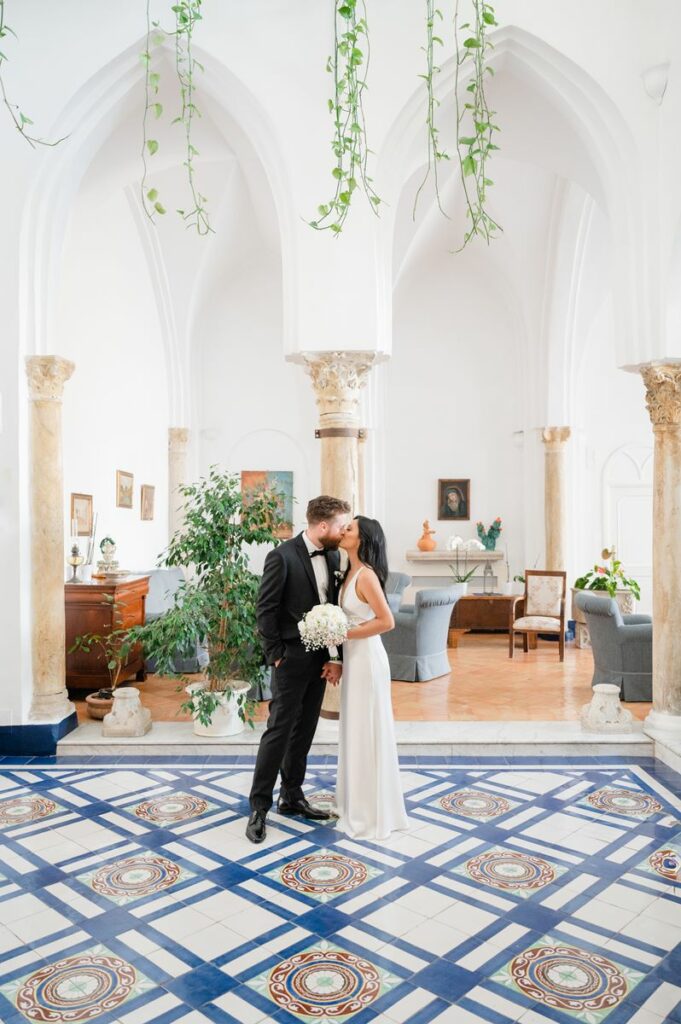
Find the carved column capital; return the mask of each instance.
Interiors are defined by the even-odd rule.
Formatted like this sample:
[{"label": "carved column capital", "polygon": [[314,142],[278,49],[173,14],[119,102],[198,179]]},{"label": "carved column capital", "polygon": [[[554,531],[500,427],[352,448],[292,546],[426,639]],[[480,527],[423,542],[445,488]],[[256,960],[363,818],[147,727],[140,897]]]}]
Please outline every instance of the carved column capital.
[{"label": "carved column capital", "polygon": [[653,427],[674,426],[681,424],[681,364],[674,363],[662,364],[651,363],[643,366],[640,370],[646,391],[646,403]]},{"label": "carved column capital", "polygon": [[181,427],[171,427],[168,431],[168,446],[170,452],[185,452],[188,445],[190,432],[189,428]]},{"label": "carved column capital", "polygon": [[29,396],[31,401],[49,401],[58,402],[62,401],[64,384],[72,375],[75,369],[75,364],[67,359],[57,356],[28,356],[26,360],[26,369],[29,385]]},{"label": "carved column capital", "polygon": [[560,450],[571,436],[571,428],[568,426],[550,426],[542,429],[541,438],[543,442],[549,450]]},{"label": "carved column capital", "polygon": [[375,353],[365,352],[330,352],[328,353],[304,353],[303,358],[306,371],[312,379],[316,400],[321,414],[339,414],[354,417],[359,416],[359,405],[360,393],[367,381],[370,370],[376,358]]}]

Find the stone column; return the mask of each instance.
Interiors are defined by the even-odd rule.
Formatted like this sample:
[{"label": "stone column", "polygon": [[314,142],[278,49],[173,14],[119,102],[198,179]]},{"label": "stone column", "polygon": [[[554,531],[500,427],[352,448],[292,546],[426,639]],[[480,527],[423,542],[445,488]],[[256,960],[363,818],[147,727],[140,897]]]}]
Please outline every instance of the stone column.
[{"label": "stone column", "polygon": [[33,356],[26,359],[26,367],[29,385],[30,415],[31,590],[32,598],[31,616],[33,687],[30,720],[36,722],[59,722],[75,711],[65,686],[65,619],[64,586],[65,573],[62,448],[62,399],[64,383],[70,378],[75,368],[72,362],[57,356]]},{"label": "stone column", "polygon": [[360,430],[360,393],[366,382],[376,355],[366,352],[330,352],[304,354],[306,368],[312,380],[320,417],[320,424],[316,433],[321,442],[321,492],[349,501],[354,512],[360,505],[360,480],[358,442]]},{"label": "stone column", "polygon": [[654,431],[654,482],[653,515],[654,534],[653,561],[653,707],[645,721],[646,728],[681,740],[681,364],[676,363],[646,364],[640,370],[646,390],[646,401]]},{"label": "stone column", "polygon": [[[362,508],[364,497],[360,474],[359,439],[360,431],[360,393],[366,382],[376,355],[366,352],[332,352],[328,353],[308,353],[304,355],[306,369],[312,379],[320,417],[320,425],[315,434],[321,441],[321,492],[348,501],[354,515]],[[338,720],[340,708],[340,687],[327,686],[321,716],[326,719]]]},{"label": "stone column", "polygon": [[568,426],[556,427],[552,426],[542,429],[542,440],[545,446],[545,521],[546,569],[551,570],[566,570],[567,500],[565,477],[565,447],[571,432]]},{"label": "stone column", "polygon": [[182,427],[170,427],[168,433],[168,519],[169,541],[184,524],[184,501],[179,491],[179,487],[187,482],[187,456],[189,437],[189,429]]},{"label": "stone column", "polygon": [[366,515],[367,510],[366,491],[366,466],[367,434],[366,428],[361,428],[358,439],[358,490],[356,512],[358,514]]}]

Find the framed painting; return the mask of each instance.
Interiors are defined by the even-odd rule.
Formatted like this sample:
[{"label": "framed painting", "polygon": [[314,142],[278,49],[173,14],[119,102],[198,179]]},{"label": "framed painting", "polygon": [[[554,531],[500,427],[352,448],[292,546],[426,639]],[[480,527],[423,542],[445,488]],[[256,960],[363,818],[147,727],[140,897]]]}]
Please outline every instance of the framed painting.
[{"label": "framed painting", "polygon": [[141,487],[141,499],[140,503],[141,515],[141,520],[146,521],[152,521],[154,517],[155,486],[144,484]]},{"label": "framed painting", "polygon": [[71,493],[70,500],[70,521],[72,525],[72,535],[77,537],[88,536],[92,536],[93,516],[93,499],[92,495],[76,493]]},{"label": "framed painting", "polygon": [[438,484],[438,520],[470,520],[470,479],[439,479]]},{"label": "framed painting", "polygon": [[133,489],[134,479],[133,474],[124,471],[116,470],[116,506],[121,508],[132,509],[133,505]]},{"label": "framed painting", "polygon": [[242,494],[247,501],[249,495],[259,490],[270,489],[278,493],[280,512],[283,522],[277,529],[276,533],[279,539],[289,539],[293,534],[293,471],[241,471],[241,486]]}]

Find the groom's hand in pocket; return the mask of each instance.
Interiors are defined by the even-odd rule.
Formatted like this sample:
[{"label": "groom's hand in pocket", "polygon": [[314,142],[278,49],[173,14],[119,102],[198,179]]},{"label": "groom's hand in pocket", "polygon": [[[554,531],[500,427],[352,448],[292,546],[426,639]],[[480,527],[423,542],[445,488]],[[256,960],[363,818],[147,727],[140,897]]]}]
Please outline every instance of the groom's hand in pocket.
[{"label": "groom's hand in pocket", "polygon": [[342,664],[339,662],[326,662],[323,667],[321,675],[327,682],[334,686],[338,685],[340,681],[342,672]]}]

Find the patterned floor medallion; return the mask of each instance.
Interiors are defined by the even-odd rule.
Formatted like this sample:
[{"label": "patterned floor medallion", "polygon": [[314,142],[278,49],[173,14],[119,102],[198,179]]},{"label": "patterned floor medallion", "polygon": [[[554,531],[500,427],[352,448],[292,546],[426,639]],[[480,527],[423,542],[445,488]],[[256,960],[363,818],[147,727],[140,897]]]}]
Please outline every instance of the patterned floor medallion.
[{"label": "patterned floor medallion", "polygon": [[128,812],[150,823],[164,826],[193,819],[216,807],[204,799],[191,794],[177,792],[160,796],[126,808]]},{"label": "patterned floor medallion", "polygon": [[551,936],[545,936],[537,944],[518,955],[494,976],[493,980],[512,988],[552,1009],[566,1013],[591,1024],[598,1024],[627,997],[644,976],[639,972],[623,966],[599,954],[562,943]]},{"label": "patterned floor medallion", "polygon": [[313,806],[325,811],[333,818],[338,818],[335,798],[335,794],[330,791],[320,791],[312,794],[309,800]]},{"label": "patterned floor medallion", "polygon": [[466,861],[462,864],[452,869],[454,873],[521,898],[527,898],[549,885],[566,872],[566,867],[547,861],[543,858],[513,850],[496,847],[488,850]]},{"label": "patterned floor medallion", "polygon": [[24,824],[47,817],[62,809],[52,801],[39,796],[25,796],[7,800],[0,801],[0,829]]},{"label": "patterned floor medallion", "polygon": [[84,874],[77,876],[79,880],[97,893],[107,898],[117,905],[122,906],[141,898],[153,895],[193,876],[191,872],[184,870],[176,863],[162,856],[146,852],[116,861]]},{"label": "patterned floor medallion", "polygon": [[640,790],[605,786],[587,795],[583,800],[579,801],[580,805],[594,808],[601,811],[633,817],[641,817],[646,818],[663,811],[662,805],[651,795]]},{"label": "patterned floor medallion", "polygon": [[124,1002],[154,987],[152,982],[138,972],[136,968],[102,946],[97,946],[89,950],[45,965],[17,981],[9,983],[0,989],[5,996],[13,1000],[16,1007],[28,1021],[53,1024],[88,1021],[117,1010]]},{"label": "patterned floor medallion", "polygon": [[656,850],[641,863],[637,865],[638,869],[674,882],[681,882],[681,832],[672,838],[665,846]]},{"label": "patterned floor medallion", "polygon": [[449,813],[486,822],[502,815],[518,806],[518,802],[512,801],[493,793],[471,789],[465,789],[453,792],[439,799],[437,805]]},{"label": "patterned floor medallion", "polygon": [[332,1020],[340,1024],[373,1004],[384,993],[400,983],[400,979],[362,957],[324,942],[290,957],[247,983],[253,989],[266,997],[278,1007],[306,1022]]},{"label": "patterned floor medallion", "polygon": [[324,849],[295,860],[267,873],[268,877],[280,882],[288,888],[304,894],[324,903],[355,889],[372,879],[381,875],[381,871],[365,863],[333,851]]}]

